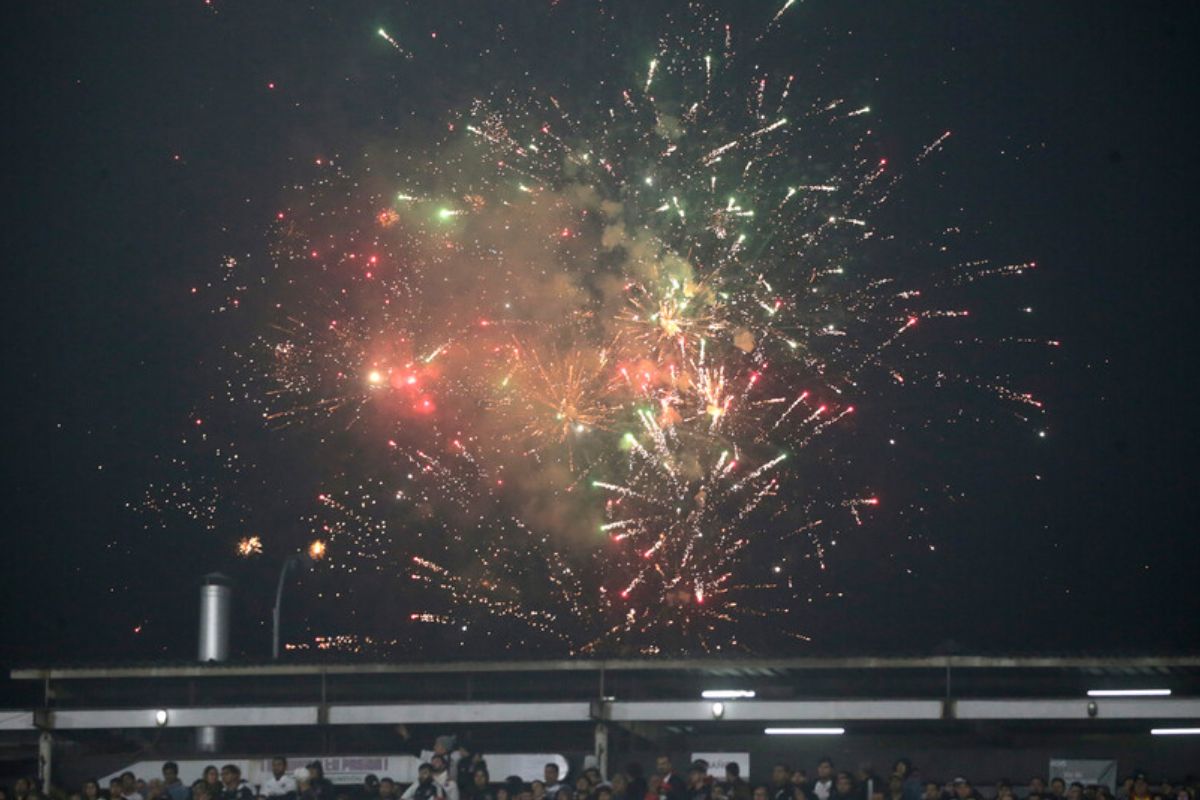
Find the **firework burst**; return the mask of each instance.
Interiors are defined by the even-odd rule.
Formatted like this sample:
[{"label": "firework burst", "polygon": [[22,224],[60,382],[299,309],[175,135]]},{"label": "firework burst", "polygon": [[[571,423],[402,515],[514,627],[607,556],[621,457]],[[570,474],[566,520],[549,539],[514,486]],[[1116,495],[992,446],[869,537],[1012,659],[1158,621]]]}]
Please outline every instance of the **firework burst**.
[{"label": "firework burst", "polygon": [[[859,482],[829,436],[854,418],[856,403],[884,406],[887,394],[923,383],[978,390],[1041,413],[1035,398],[991,380],[956,378],[924,352],[906,346],[922,323],[961,324],[966,310],[937,307],[915,282],[919,269],[880,273],[890,235],[876,227],[873,215],[897,189],[901,173],[875,153],[865,106],[813,95],[800,100],[796,77],[762,72],[718,14],[693,6],[671,19],[649,62],[614,76],[589,95],[499,89],[448,115],[445,138],[403,158],[404,166],[371,174],[338,159],[316,162],[309,178],[293,187],[277,220],[271,265],[259,278],[258,311],[268,322],[236,356],[229,392],[281,436],[312,426],[313,460],[337,465],[326,482],[353,485],[343,492],[323,490],[316,510],[304,517],[328,563],[357,559],[401,565],[427,605],[411,616],[416,622],[511,625],[572,652],[695,650],[753,646],[738,630],[745,620],[790,612],[811,599],[838,593],[820,582],[836,529],[866,525],[880,500]],[[926,270],[929,288],[942,291],[1033,267],[974,261]],[[764,23],[750,50],[784,26],[791,0]],[[421,57],[380,28],[379,38],[409,61]],[[913,160],[919,164],[946,143],[940,132]]]}]

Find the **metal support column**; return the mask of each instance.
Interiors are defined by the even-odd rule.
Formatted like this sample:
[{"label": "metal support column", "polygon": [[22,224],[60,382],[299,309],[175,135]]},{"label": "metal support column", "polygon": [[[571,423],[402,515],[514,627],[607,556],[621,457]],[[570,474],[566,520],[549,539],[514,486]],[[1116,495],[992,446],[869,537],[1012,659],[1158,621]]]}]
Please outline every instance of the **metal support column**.
[{"label": "metal support column", "polygon": [[52,785],[52,766],[53,738],[50,730],[42,730],[39,737],[38,764],[38,772],[41,784],[41,790],[44,796],[49,796]]},{"label": "metal support column", "polygon": [[595,726],[594,739],[594,753],[596,761],[596,765],[600,772],[602,780],[608,780],[608,763],[609,733],[606,723],[602,722],[597,722]]}]

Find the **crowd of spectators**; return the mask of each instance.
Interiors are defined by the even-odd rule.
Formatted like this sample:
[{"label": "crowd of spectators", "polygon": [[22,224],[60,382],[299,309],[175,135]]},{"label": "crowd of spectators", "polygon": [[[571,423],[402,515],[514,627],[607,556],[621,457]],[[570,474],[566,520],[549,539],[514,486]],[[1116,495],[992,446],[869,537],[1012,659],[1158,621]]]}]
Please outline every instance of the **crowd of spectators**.
[{"label": "crowd of spectators", "polygon": [[781,763],[773,766],[768,783],[752,784],[743,777],[736,762],[727,765],[722,778],[712,776],[706,761],[692,762],[685,771],[678,770],[667,755],[659,756],[650,775],[636,762],[606,780],[597,767],[587,765],[575,775],[561,775],[558,763],[546,763],[542,779],[527,782],[515,775],[498,780],[489,773],[486,758],[463,748],[451,749],[444,736],[419,766],[417,780],[403,787],[391,778],[368,775],[360,786],[331,783],[318,760],[294,769],[283,756],[272,759],[271,776],[256,785],[247,782],[236,764],[206,766],[202,777],[188,786],[179,779],[179,768],[173,761],[162,764],[161,775],[148,778],[127,771],[102,786],[96,779],[86,781],[75,791],[54,790],[46,797],[32,779],[19,778],[10,789],[0,786],[0,800],[1197,800],[1198,779],[1191,775],[1177,783],[1163,780],[1152,781],[1139,769],[1127,775],[1115,793],[1103,785],[1068,784],[1061,778],[1030,777],[1022,787],[1002,778],[983,791],[962,775],[945,782],[920,773],[908,759],[897,760],[888,774],[877,774],[867,766],[852,770],[837,769],[832,759],[822,758],[811,772]]}]

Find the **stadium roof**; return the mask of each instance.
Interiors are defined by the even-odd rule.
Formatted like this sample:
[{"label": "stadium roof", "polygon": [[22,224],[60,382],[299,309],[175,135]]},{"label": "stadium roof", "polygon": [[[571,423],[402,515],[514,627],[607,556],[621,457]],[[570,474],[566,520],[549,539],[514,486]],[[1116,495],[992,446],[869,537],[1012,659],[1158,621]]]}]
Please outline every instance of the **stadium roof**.
[{"label": "stadium roof", "polygon": [[1015,670],[1060,669],[1126,673],[1175,671],[1200,673],[1200,656],[1007,656],[985,655],[929,655],[925,656],[853,656],[847,657],[741,658],[719,657],[677,659],[665,658],[386,662],[171,662],[34,666],[14,668],[10,674],[13,679],[24,680],[144,677],[148,678],[269,675],[340,675],[394,673],[458,673],[579,672],[682,671],[718,674],[779,675],[794,671],[830,669],[873,670],[922,669],[992,669]]},{"label": "stadium roof", "polygon": [[[942,655],[904,658],[666,659],[327,664],[249,663],[35,667],[12,670],[11,677],[25,687],[22,705],[55,716],[58,726],[150,726],[155,709],[171,709],[172,724],[274,725],[476,721],[612,721],[651,722],[712,720],[712,706],[701,698],[705,689],[753,691],[754,695],[729,705],[725,719],[751,721],[786,719],[964,720],[975,719],[1200,718],[1200,657],[1011,657]],[[1168,693],[1155,697],[1089,698],[1089,690],[1146,690]],[[34,723],[32,715],[9,723],[21,727]]]}]

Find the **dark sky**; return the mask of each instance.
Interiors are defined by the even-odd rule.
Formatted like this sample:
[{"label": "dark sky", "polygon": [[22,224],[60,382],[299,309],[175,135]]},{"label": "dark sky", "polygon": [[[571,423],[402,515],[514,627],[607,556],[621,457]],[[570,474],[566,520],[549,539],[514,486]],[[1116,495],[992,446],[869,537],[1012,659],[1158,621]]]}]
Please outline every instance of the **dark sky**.
[{"label": "dark sky", "polygon": [[[402,117],[426,126],[498,80],[529,70],[545,86],[586,58],[588,1],[391,5],[387,3],[155,2],[16,4],[6,9],[5,402],[5,545],[0,576],[0,662],[192,656],[196,578],[228,561],[213,541],[147,537],[124,507],[154,474],[153,457],[175,438],[205,393],[208,315],[186,300],[189,287],[210,281],[223,254],[263,251],[266,221],[283,187],[315,150],[350,149],[388,134]],[[1064,345],[1029,371],[1029,389],[1046,400],[1048,437],[1032,446],[1013,431],[932,453],[968,497],[926,518],[926,534],[939,550],[914,562],[915,580],[872,562],[884,552],[863,548],[844,575],[848,596],[812,623],[815,651],[912,652],[955,644],[964,650],[1136,654],[1194,649],[1200,639],[1196,384],[1196,169],[1193,97],[1195,11],[1177,3],[1003,2],[910,3],[809,0],[792,8],[771,57],[822,64],[821,90],[870,103],[885,147],[910,154],[945,128],[955,137],[909,208],[971,221],[975,248],[1002,261],[1037,260],[1040,269],[1018,286],[1003,286],[1005,302],[1036,309],[1026,328]],[[498,12],[525,54],[496,77],[463,55]],[[264,568],[239,588],[247,655],[264,656],[271,575]],[[427,46],[415,66],[404,66],[373,33],[381,24],[420,36],[439,30],[443,50]],[[655,3],[617,4],[633,39],[649,37],[660,18]],[[550,15],[581,20],[575,41],[551,34]],[[309,598],[299,601],[327,632],[337,624]],[[1014,320],[983,321],[999,336]],[[771,3],[739,14],[772,14]]]}]

